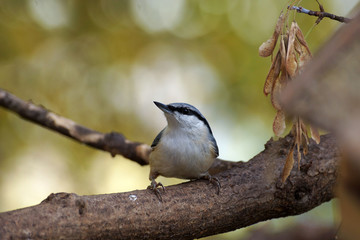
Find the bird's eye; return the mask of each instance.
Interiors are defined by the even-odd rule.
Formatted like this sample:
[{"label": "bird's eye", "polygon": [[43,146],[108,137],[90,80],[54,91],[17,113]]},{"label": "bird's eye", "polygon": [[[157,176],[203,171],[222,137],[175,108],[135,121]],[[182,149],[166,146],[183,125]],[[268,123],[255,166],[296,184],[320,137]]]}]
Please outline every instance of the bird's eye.
[{"label": "bird's eye", "polygon": [[189,113],[189,109],[188,108],[184,108],[183,111],[184,114],[188,114]]}]

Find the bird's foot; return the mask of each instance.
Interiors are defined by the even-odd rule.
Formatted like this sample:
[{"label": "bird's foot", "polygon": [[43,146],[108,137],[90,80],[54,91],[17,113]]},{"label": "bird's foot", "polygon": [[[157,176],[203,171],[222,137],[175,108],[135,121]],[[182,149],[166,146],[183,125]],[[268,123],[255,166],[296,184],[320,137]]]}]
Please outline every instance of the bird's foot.
[{"label": "bird's foot", "polygon": [[158,183],[154,180],[152,180],[150,185],[146,188],[152,190],[160,201],[161,203],[162,201],[162,197],[160,191],[158,187],[161,187],[163,191],[164,192],[165,192],[165,188],[162,183]]},{"label": "bird's foot", "polygon": [[206,175],[201,178],[207,180],[211,183],[217,187],[217,192],[216,190],[217,195],[219,195],[221,186],[219,179],[216,177],[214,177],[209,174]]}]

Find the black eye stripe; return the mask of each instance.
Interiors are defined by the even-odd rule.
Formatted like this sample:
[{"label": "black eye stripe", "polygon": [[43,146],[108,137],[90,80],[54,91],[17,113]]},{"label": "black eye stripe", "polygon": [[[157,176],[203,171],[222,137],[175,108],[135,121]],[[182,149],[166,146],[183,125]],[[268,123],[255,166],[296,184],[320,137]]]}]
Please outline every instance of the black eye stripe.
[{"label": "black eye stripe", "polygon": [[169,106],[170,110],[179,112],[180,113],[186,115],[193,115],[197,116],[198,115],[197,112],[194,111],[186,107],[175,107],[171,106],[170,108]]},{"label": "black eye stripe", "polygon": [[176,107],[169,105],[168,106],[171,111],[176,111],[182,114],[187,115],[191,115],[195,116],[207,126],[211,134],[212,134],[211,128],[210,127],[207,121],[202,115],[197,112],[193,110],[188,108],[189,107]]},{"label": "black eye stripe", "polygon": [[168,106],[171,111],[176,111],[183,114],[190,115],[195,115],[195,112],[186,107],[180,107]]},{"label": "black eye stripe", "polygon": [[191,110],[185,107],[182,107],[178,109],[179,112],[183,114],[190,115],[194,115],[194,111],[189,111]]}]

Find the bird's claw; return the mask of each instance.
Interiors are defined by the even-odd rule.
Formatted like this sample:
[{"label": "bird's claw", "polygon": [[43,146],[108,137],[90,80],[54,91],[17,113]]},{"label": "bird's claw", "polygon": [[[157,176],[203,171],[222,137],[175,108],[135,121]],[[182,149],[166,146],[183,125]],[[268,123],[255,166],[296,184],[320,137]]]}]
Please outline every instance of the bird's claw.
[{"label": "bird's claw", "polygon": [[162,197],[160,191],[158,187],[161,187],[163,191],[164,192],[165,192],[165,188],[162,183],[158,183],[154,180],[152,180],[151,184],[146,188],[149,189],[153,191],[154,191],[155,194],[160,201],[161,203],[162,201]]},{"label": "bird's claw", "polygon": [[206,175],[202,178],[207,180],[211,183],[217,187],[217,192],[216,190],[217,195],[219,195],[221,186],[219,179],[216,177],[214,177],[209,174],[207,175]]}]

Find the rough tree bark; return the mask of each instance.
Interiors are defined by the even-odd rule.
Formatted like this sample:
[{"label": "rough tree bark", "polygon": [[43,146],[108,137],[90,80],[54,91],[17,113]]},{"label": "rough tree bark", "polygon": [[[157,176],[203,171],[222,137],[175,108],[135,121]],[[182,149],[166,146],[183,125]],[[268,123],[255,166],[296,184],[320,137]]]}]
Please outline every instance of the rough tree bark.
[{"label": "rough tree bark", "polygon": [[265,150],[246,163],[240,163],[228,170],[221,172],[217,175],[222,185],[220,195],[216,195],[214,187],[205,181],[195,181],[167,187],[161,203],[150,190],[139,190],[123,193],[88,196],[79,196],[75,194],[63,193],[52,194],[39,205],[0,214],[0,239],[19,238],[79,239],[192,239],[216,234],[233,230],[269,219],[299,214],[305,212],[334,197],[333,190],[336,180],[339,155],[334,138],[330,135],[322,136],[320,145],[310,144],[309,155],[303,156],[299,172],[295,167],[288,180],[282,186],[280,176],[288,148],[292,141],[291,135],[277,141],[270,140],[265,146]]},{"label": "rough tree bark", "polygon": [[254,231],[251,231],[250,236],[241,240],[335,240],[335,236],[337,235],[337,228],[322,225],[312,222],[308,222],[306,223],[301,223],[294,226],[290,226],[279,232],[275,232],[270,229],[266,227],[258,228]]}]

